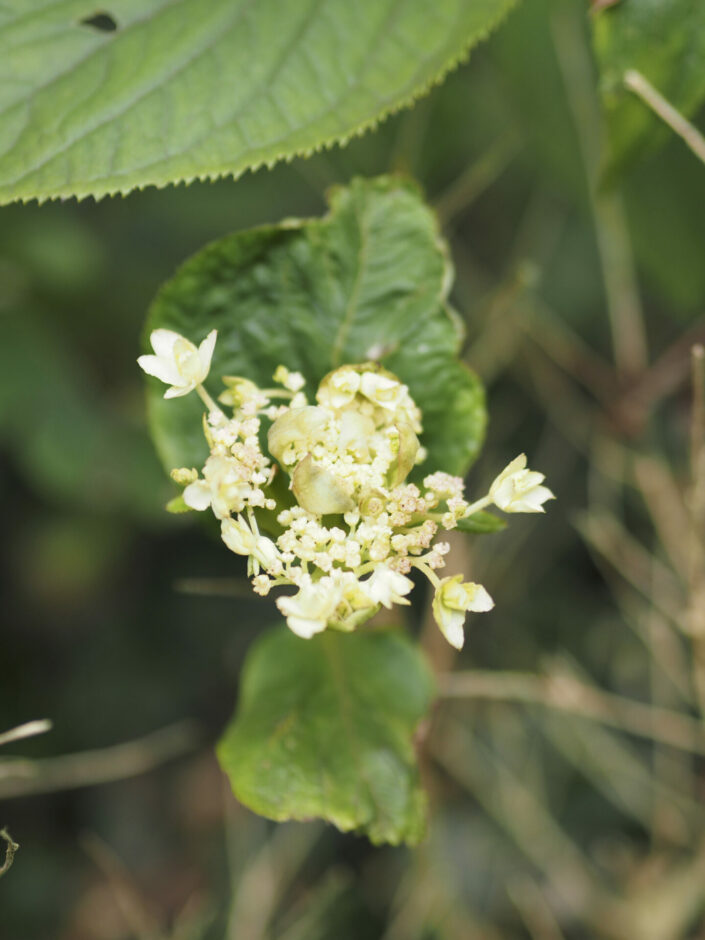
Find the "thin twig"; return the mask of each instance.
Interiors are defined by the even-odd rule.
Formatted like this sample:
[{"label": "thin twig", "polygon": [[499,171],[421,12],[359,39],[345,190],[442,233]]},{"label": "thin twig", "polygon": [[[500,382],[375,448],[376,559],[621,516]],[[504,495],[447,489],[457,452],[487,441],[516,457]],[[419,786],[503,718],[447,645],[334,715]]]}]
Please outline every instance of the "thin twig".
[{"label": "thin twig", "polygon": [[635,820],[646,829],[651,825],[654,802],[668,803],[672,825],[670,829],[671,841],[680,847],[689,844],[694,826],[700,826],[703,816],[703,809],[698,802],[676,789],[657,780],[639,750],[615,730],[594,722],[566,722],[562,715],[550,715],[540,723],[540,731],[563,758],[600,793],[622,813]]},{"label": "thin twig", "polygon": [[19,759],[7,759],[0,762],[0,798],[11,798],[112,782],[145,773],[168,761],[192,751],[202,737],[198,727],[193,721],[184,721],[173,725],[133,741],[111,747],[58,757],[33,760]]},{"label": "thin twig", "polygon": [[250,585],[245,578],[183,578],[174,582],[173,588],[176,593],[201,596],[237,598],[242,597],[251,597],[252,593]]},{"label": "thin twig", "polygon": [[533,940],[564,940],[564,936],[552,911],[538,885],[529,877],[517,876],[509,881],[506,887],[507,894],[519,913],[528,932]]},{"label": "thin twig", "polygon": [[448,773],[471,792],[485,810],[513,839],[520,851],[541,870],[564,907],[574,916],[588,909],[595,917],[609,901],[609,893],[600,886],[598,874],[588,858],[552,814],[550,807],[541,802],[523,780],[508,767],[491,748],[482,745],[471,729],[445,716],[442,726],[429,744],[433,758]]},{"label": "thin twig", "polygon": [[5,858],[0,870],[0,877],[6,874],[12,865],[14,860],[15,854],[20,847],[18,843],[14,842],[6,827],[0,830],[0,839],[4,840],[6,844]]},{"label": "thin twig", "polygon": [[652,706],[601,690],[568,676],[556,675],[542,676],[518,672],[484,671],[465,671],[439,676],[439,691],[442,698],[466,698],[521,702],[560,710],[614,727],[641,737],[660,741],[671,746],[695,753],[705,754],[705,728],[699,721],[677,712]]},{"label": "thin twig", "polygon": [[21,740],[48,732],[52,727],[52,722],[47,719],[41,719],[28,722],[12,729],[6,732],[0,734],[0,746],[13,742]]},{"label": "thin twig", "polygon": [[85,851],[107,880],[116,905],[126,925],[137,940],[159,940],[164,936],[153,914],[149,909],[129,871],[113,849],[94,833],[86,833],[81,840]]},{"label": "thin twig", "polygon": [[554,36],[554,45],[583,158],[595,229],[597,245],[602,270],[617,371],[623,376],[636,376],[646,367],[648,360],[645,328],[626,216],[620,195],[613,190],[603,190],[600,185],[602,123],[601,110],[596,95],[590,55],[585,42],[582,22],[572,12],[560,10],[551,20]]},{"label": "thin twig", "polygon": [[[683,629],[682,615],[685,601],[680,585],[674,573],[647,550],[615,517],[604,512],[589,512],[576,519],[576,526],[588,546],[608,562],[620,576],[666,617],[679,630]],[[651,585],[654,570],[658,572],[661,591],[659,596],[652,596]]]},{"label": "thin twig", "polygon": [[624,85],[635,94],[663,121],[677,134],[700,160],[705,162],[705,138],[696,127],[689,122],[678,110],[673,107],[641,73],[636,70],[628,70],[624,76]]},{"label": "thin twig", "polygon": [[665,398],[674,393],[688,381],[692,348],[694,344],[705,342],[705,326],[700,322],[680,336],[625,390],[622,396],[614,401],[611,411],[617,427],[622,428],[634,435],[641,432],[652,413],[655,406]]},{"label": "thin twig", "polygon": [[546,304],[534,296],[529,304],[522,308],[522,316],[516,320],[518,325],[525,329],[531,340],[539,346],[565,373],[588,389],[595,398],[607,407],[619,392],[612,366],[587,344],[583,338],[578,334]]},{"label": "thin twig", "polygon": [[487,151],[461,173],[435,201],[434,207],[444,228],[460,213],[465,211],[493,184],[509,165],[520,148],[514,133],[507,132],[496,140]]},{"label": "thin twig", "polygon": [[688,576],[689,599],[688,626],[693,639],[693,660],[694,682],[702,714],[705,718],[705,612],[702,607],[705,602],[705,564],[703,560],[703,532],[705,528],[705,348],[698,344],[692,347],[692,408],[690,436],[691,483],[689,497],[690,523],[690,552]]},{"label": "thin twig", "polygon": [[670,466],[663,458],[655,455],[635,455],[633,461],[634,477],[653,522],[660,543],[666,551],[674,571],[687,571],[690,554],[688,540],[683,537],[690,529],[690,519],[682,495]]}]

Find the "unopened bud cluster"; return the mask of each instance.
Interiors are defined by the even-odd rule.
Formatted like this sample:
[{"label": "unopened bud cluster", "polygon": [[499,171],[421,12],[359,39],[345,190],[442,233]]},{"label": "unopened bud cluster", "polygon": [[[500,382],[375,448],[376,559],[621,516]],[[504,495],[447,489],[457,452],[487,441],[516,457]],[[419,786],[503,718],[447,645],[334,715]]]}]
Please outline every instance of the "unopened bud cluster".
[{"label": "unopened bud cluster", "polygon": [[150,337],[155,355],[139,357],[141,368],[170,385],[164,397],[177,397],[195,390],[205,403],[204,431],[210,452],[203,469],[177,468],[171,476],[184,487],[183,501],[190,510],[211,510],[220,522],[223,541],[231,551],[246,556],[254,590],[263,597],[276,587],[294,586],[296,593],[278,597],[276,602],[292,631],[307,639],[329,627],[346,631],[354,629],[383,607],[406,603],[414,582],[408,577],[413,568],[428,577],[434,588],[433,612],[438,625],[452,646],[463,647],[465,613],[490,610],[494,604],[485,588],[456,576],[440,578],[435,572],[444,567],[449,543],[434,541],[440,529],[451,530],[462,520],[492,503],[506,512],[537,512],[552,494],[543,484],[543,475],[527,470],[524,454],[514,460],[497,478],[484,498],[468,503],[462,479],[440,471],[427,476],[421,486],[406,481],[412,469],[426,458],[417,436],[422,432],[422,416],[404,384],[376,363],[345,365],[328,374],[319,384],[313,404],[304,393],[304,377],[282,365],[274,372],[272,388],[260,388],[246,378],[223,376],[224,390],[215,403],[202,385],[209,371],[216,335],[214,330],[198,347],[170,330],[155,330]]}]

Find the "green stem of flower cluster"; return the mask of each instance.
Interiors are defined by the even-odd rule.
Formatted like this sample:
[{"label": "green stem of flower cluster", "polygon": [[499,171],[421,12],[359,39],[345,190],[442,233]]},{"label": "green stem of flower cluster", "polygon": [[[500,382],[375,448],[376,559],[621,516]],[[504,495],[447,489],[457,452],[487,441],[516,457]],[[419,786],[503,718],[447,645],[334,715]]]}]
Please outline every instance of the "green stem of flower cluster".
[{"label": "green stem of flower cluster", "polygon": [[211,411],[221,412],[222,410],[213,399],[204,387],[205,386],[198,384],[196,388],[197,393],[210,412]]},{"label": "green stem of flower cluster", "polygon": [[423,561],[419,559],[410,559],[412,565],[422,572],[429,579],[433,586],[437,589],[440,587],[440,580],[431,567]]},{"label": "green stem of flower cluster", "polygon": [[463,515],[463,518],[466,518],[481,510],[488,505],[492,503],[492,498],[488,495],[480,499],[470,505]]}]

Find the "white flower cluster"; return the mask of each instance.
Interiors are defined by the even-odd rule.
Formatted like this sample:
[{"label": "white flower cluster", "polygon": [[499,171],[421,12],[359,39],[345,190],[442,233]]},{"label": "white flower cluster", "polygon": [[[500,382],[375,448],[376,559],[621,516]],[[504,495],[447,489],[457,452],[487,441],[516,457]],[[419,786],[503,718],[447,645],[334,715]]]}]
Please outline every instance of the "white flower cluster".
[{"label": "white flower cluster", "polygon": [[[527,470],[525,455],[518,456],[497,478],[484,498],[468,504],[462,479],[440,471],[426,476],[421,487],[406,481],[411,469],[426,457],[418,439],[422,417],[404,384],[377,364],[346,365],[328,374],[317,388],[314,405],[305,397],[303,376],[280,365],[273,376],[276,387],[262,389],[246,378],[224,376],[225,389],[216,404],[202,385],[208,373],[216,337],[213,330],[199,347],[170,330],[155,330],[150,338],[156,355],[139,357],[141,368],[170,385],[164,397],[179,396],[195,390],[207,408],[203,429],[211,452],[200,474],[196,469],[180,468],[172,472],[173,479],[184,487],[183,502],[198,512],[209,508],[220,521],[223,541],[232,552],[246,556],[254,590],[265,597],[273,587],[294,586],[297,592],[275,601],[292,631],[307,639],[329,627],[350,632],[383,607],[406,603],[414,582],[407,576],[415,569],[428,577],[434,588],[433,615],[451,645],[462,648],[465,613],[491,610],[493,602],[485,588],[456,576],[439,578],[435,571],[444,567],[449,543],[434,541],[439,529],[451,530],[463,519],[492,503],[506,512],[538,512],[553,494],[543,484],[543,475]],[[267,421],[267,453],[263,448],[263,420]]]}]

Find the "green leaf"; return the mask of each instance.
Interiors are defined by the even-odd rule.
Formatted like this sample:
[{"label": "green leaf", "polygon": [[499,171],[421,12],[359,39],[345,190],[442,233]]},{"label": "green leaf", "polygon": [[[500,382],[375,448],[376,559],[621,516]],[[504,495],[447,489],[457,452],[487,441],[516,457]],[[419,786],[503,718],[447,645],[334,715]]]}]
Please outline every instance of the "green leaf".
[{"label": "green leaf", "polygon": [[483,511],[479,511],[468,517],[460,519],[457,526],[458,530],[463,532],[475,534],[488,534],[500,531],[506,528],[507,524],[505,520],[489,512]]},{"label": "green leaf", "polygon": [[[425,418],[421,442],[430,454],[421,468],[424,474],[439,469],[463,476],[480,448],[486,420],[483,389],[477,377],[457,361],[463,328],[446,303],[453,272],[434,217],[412,184],[385,177],[370,181],[356,180],[347,188],[336,188],[331,195],[331,213],[322,219],[294,221],[232,235],[206,247],[183,266],[155,299],[146,322],[145,347],[151,330],[166,326],[198,342],[214,327],[219,331],[207,389],[215,396],[222,390],[221,375],[243,375],[267,387],[279,363],[304,374],[311,400],[322,377],[337,365],[377,358],[407,383]],[[166,468],[201,466],[207,455],[201,424],[202,405],[195,395],[164,401],[162,383],[149,380],[149,403],[153,436]]]},{"label": "green leaf", "polygon": [[702,259],[705,242],[705,173],[702,165],[674,134],[673,139],[648,161],[644,161],[632,171],[624,182],[625,199],[629,215],[631,237],[636,257],[650,288],[658,292],[659,302],[668,304],[669,314],[685,318],[700,317],[705,306],[705,264]]},{"label": "green leaf", "polygon": [[296,3],[271,0],[108,0],[99,20],[92,0],[6,0],[0,7],[0,201],[125,193],[135,188],[233,174],[349,138],[414,100],[460,61],[503,17],[515,0],[379,0],[302,0]]},{"label": "green leaf", "polygon": [[179,495],[170,499],[166,505],[166,511],[172,514],[183,514],[192,511],[190,507],[185,502],[181,493]]},{"label": "green leaf", "polygon": [[664,142],[670,132],[646,105],[624,86],[624,75],[630,68],[639,72],[677,109],[687,117],[692,116],[705,99],[705,4],[700,0],[620,0],[616,4],[602,9],[594,15],[594,46],[600,72],[600,86],[607,119],[611,154],[607,169],[611,174],[645,150]]},{"label": "green leaf", "polygon": [[425,831],[426,798],[419,785],[412,735],[430,706],[433,690],[430,671],[416,648],[402,636],[391,632],[345,634],[328,631],[310,640],[301,640],[283,626],[263,636],[249,655],[244,666],[240,700],[236,716],[218,745],[218,756],[238,799],[254,811],[275,820],[325,818],[343,831],[356,830],[366,833],[374,843],[418,843]]}]

